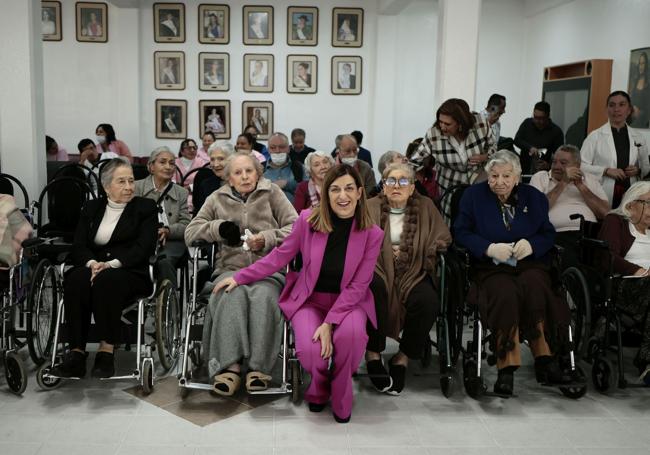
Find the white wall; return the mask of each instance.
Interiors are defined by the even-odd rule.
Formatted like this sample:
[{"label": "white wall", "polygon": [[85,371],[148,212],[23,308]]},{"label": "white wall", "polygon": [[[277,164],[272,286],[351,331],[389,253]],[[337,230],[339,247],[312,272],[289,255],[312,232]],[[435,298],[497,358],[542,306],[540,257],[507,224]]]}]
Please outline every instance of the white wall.
[{"label": "white wall", "polygon": [[[63,0],[63,42],[44,42],[46,132],[71,152],[76,152],[76,143],[83,137],[93,138],[96,125],[103,122],[113,123],[119,138],[127,142],[135,156],[145,156],[156,146],[167,145],[175,149],[181,141],[157,139],[155,135],[155,100],[159,98],[188,100],[188,136],[199,139],[199,100],[229,99],[231,103],[231,132],[233,141],[241,129],[241,103],[246,100],[273,101],[275,130],[289,133],[292,128],[301,127],[307,131],[307,144],[330,151],[335,135],[358,129],[364,132],[364,145],[373,151],[376,159],[387,149],[403,149],[411,138],[422,135],[432,121],[437,17],[435,0],[411,1],[398,15],[384,16],[379,14],[380,1],[375,0],[306,2],[319,8],[319,43],[317,47],[287,46],[286,41],[286,14],[288,6],[297,6],[296,0],[258,0],[230,2],[230,42],[227,46],[198,43],[198,6],[201,0],[185,1],[186,43],[155,43],[153,37],[153,0],[109,2],[109,42],[104,44],[77,42],[75,38],[75,0]],[[332,8],[342,6],[364,8],[364,47],[344,49],[331,46]],[[274,5],[274,44],[270,46],[243,46],[242,41],[242,9],[242,5]],[[330,89],[331,57],[335,55],[360,55],[363,59],[363,90],[360,96],[333,96]],[[314,95],[289,94],[286,90],[286,57],[290,54],[316,54],[318,58],[318,92]],[[226,52],[230,54],[230,90],[226,92],[207,92],[198,90],[198,56],[200,52]],[[245,53],[269,53],[275,56],[275,80],[273,93],[243,93],[243,57]],[[182,91],[154,90],[153,52],[162,51],[184,51],[186,89]]]}]

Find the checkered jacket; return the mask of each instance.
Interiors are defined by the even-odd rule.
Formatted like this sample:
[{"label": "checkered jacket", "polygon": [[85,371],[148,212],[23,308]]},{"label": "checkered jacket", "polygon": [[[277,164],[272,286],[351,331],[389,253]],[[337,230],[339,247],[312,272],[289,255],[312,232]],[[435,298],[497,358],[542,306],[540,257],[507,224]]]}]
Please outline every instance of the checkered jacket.
[{"label": "checkered jacket", "polygon": [[[473,184],[483,170],[483,165],[469,165],[467,160],[470,156],[487,153],[490,157],[496,150],[496,146],[491,128],[484,117],[477,113],[473,113],[476,121],[474,126],[465,140],[465,145],[467,158],[461,156],[449,141],[448,136],[443,135],[439,128],[434,125],[427,132],[417,151],[412,156],[410,161],[419,166],[427,156],[433,156],[438,184],[442,195],[449,188],[461,184]],[[445,198],[442,209],[445,220],[450,221],[450,198]]]}]

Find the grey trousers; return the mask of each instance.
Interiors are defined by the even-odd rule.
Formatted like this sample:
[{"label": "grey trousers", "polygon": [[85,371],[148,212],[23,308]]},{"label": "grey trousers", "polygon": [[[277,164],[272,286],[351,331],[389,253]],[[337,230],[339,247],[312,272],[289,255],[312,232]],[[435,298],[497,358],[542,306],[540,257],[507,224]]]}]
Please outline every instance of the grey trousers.
[{"label": "grey trousers", "polygon": [[176,289],[178,288],[176,267],[179,265],[180,260],[186,252],[187,248],[182,240],[168,240],[163,247],[159,250],[159,254],[166,256],[157,262],[155,268],[157,281],[160,282],[165,279],[169,279]]}]

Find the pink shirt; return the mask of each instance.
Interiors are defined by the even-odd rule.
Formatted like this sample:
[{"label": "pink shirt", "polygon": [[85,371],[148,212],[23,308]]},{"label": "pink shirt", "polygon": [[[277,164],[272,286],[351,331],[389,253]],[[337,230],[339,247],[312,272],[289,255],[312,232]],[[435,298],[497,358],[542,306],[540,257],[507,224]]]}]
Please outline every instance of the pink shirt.
[{"label": "pink shirt", "polygon": [[[108,151],[115,153],[119,156],[123,156],[128,158],[130,162],[133,162],[133,157],[128,146],[124,142],[119,140],[116,140],[110,143],[108,147]],[[103,149],[101,144],[97,144],[97,153],[99,154],[104,153],[104,149]]]},{"label": "pink shirt", "polygon": [[57,155],[53,155],[47,154],[47,161],[69,161],[69,157],[67,152],[64,148],[60,148],[59,147]]}]

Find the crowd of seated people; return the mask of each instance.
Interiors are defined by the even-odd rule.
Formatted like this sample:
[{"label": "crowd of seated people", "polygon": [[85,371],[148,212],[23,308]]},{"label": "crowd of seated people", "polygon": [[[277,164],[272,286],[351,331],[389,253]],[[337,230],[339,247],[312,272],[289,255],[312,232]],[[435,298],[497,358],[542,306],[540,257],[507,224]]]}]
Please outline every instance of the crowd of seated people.
[{"label": "crowd of seated people", "polygon": [[[377,160],[381,178],[377,184],[369,151],[360,147],[363,135],[357,131],[336,137],[336,148],[332,154],[305,146],[305,131],[297,127],[288,138],[283,132],[270,132],[267,147],[258,142],[256,126],[249,124],[234,145],[205,133],[200,151],[193,139],[183,140],[177,157],[168,147],[155,148],[148,160],[149,177],[134,183],[129,150],[107,123],[97,126],[97,146],[90,138],[79,142],[80,161],[86,166],[110,158],[100,180],[108,197],[87,205],[75,236],[74,268],[66,275],[66,311],[71,320],[72,350],[56,374],[79,377],[85,374],[85,346],[90,315],[94,313],[102,338],[92,374],[103,377],[112,375],[116,324],[122,303],[148,286],[143,274],[147,255],[158,244],[167,259],[158,265],[158,277],[176,284],[176,268],[191,242],[202,239],[219,245],[218,257],[205,291],[209,296],[202,337],[203,354],[215,393],[230,396],[243,386],[250,392],[267,389],[280,347],[283,317],[292,323],[299,362],[313,378],[305,394],[310,410],[319,413],[330,401],[336,421],[347,422],[352,414],[352,376],[364,357],[371,382],[378,391],[396,395],[404,391],[409,360],[420,358],[439,310],[435,278],[437,253],[453,241],[470,252],[475,273],[467,300],[478,307],[482,321],[495,335],[497,375],[494,391],[506,397],[514,392],[514,373],[521,365],[520,341],[525,339],[533,352],[537,381],[564,385],[572,380],[554,354],[566,349],[570,312],[551,271],[555,243],[565,247],[564,265],[575,263],[579,222],[570,216],[578,213],[588,221],[604,223],[600,236],[609,241],[619,273],[640,276],[619,288],[621,301],[631,301],[627,310],[645,325],[644,340],[634,363],[647,374],[650,357],[648,216],[649,182],[634,183],[650,175],[647,147],[643,136],[625,123],[632,111],[626,92],[613,92],[607,100],[608,123],[588,136],[581,149],[563,142],[563,132],[551,122],[548,102],[536,103],[532,118],[523,122],[513,141],[520,151],[497,150],[501,116],[505,111],[505,96],[493,95],[483,113],[471,112],[465,100],[448,99],[439,106],[432,128],[401,151],[387,151]],[[470,186],[461,197],[455,220],[444,192],[459,184]],[[116,279],[130,282],[109,306],[101,289],[113,286]],[[399,350],[385,365],[382,356],[388,337],[399,341]],[[48,139],[47,158],[63,156],[55,141]],[[285,266],[299,255],[303,266],[284,275]],[[181,175],[205,167],[205,171],[179,185]],[[522,173],[533,173],[530,184],[522,183]]]}]

